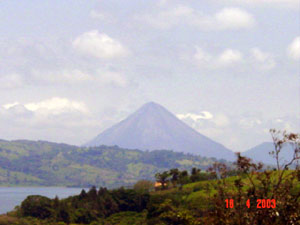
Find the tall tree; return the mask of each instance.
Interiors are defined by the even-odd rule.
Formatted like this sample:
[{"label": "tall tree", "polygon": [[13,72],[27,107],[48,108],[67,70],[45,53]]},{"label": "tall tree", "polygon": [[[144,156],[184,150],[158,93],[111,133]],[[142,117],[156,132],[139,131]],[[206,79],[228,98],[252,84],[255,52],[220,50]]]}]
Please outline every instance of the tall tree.
[{"label": "tall tree", "polygon": [[179,168],[175,168],[170,170],[171,181],[173,185],[173,187],[176,187],[178,182],[180,171],[177,169]]},{"label": "tall tree", "polygon": [[200,175],[201,169],[200,169],[193,167],[191,171],[191,177],[190,178],[192,182],[196,182],[196,181],[200,180]]}]

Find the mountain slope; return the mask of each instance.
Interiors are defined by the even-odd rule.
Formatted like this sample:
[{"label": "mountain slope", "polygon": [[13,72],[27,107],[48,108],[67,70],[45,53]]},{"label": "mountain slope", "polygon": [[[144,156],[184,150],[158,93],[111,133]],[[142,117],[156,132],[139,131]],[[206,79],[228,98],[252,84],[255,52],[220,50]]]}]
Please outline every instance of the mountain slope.
[{"label": "mountain slope", "polygon": [[14,141],[8,141],[0,140],[0,185],[3,186],[30,186],[34,185],[41,186],[78,186],[85,187],[93,185],[97,186],[116,187],[123,185],[130,185],[141,179],[153,179],[155,173],[167,170],[173,168],[177,168],[190,170],[193,166],[205,170],[217,160],[164,150],[151,151],[151,152],[146,151],[122,149],[115,146],[111,147],[103,146],[88,148],[82,148],[65,144],[60,144],[42,141],[28,141],[24,140]]},{"label": "mountain slope", "polygon": [[234,153],[222,145],[208,138],[194,130],[160,105],[152,102],[151,102],[144,105],[138,110],[124,120],[103,132],[85,145],[88,146],[111,145],[117,145],[125,148],[146,150],[163,149],[173,150],[180,152],[197,154],[203,156],[221,158],[229,160],[234,160]]},{"label": "mountain slope", "polygon": [[[265,164],[275,165],[276,163],[275,159],[268,153],[274,150],[274,146],[272,142],[265,142],[252,148],[241,154],[245,156],[246,156],[258,162],[262,162]],[[292,159],[293,155],[293,150],[291,146],[287,144],[282,148],[280,155],[281,162],[288,161]]]}]

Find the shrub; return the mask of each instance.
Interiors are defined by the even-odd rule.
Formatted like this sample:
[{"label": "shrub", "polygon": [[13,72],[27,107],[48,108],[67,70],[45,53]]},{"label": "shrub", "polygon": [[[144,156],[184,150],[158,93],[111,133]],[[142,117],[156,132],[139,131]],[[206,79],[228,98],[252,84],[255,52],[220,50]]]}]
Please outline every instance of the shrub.
[{"label": "shrub", "polygon": [[21,212],[23,216],[28,216],[44,219],[51,217],[52,213],[52,208],[51,210],[52,203],[51,199],[50,199],[46,197],[37,195],[32,195],[34,196],[29,196],[22,202],[21,207]]}]

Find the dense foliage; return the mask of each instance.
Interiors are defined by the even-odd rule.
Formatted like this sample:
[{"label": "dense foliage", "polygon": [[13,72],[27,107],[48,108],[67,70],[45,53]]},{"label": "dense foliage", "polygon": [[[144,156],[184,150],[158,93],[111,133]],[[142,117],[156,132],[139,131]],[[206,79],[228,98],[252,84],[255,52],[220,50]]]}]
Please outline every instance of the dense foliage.
[{"label": "dense foliage", "polygon": [[189,169],[196,167],[206,169],[216,161],[203,157],[190,155],[164,150],[160,150],[148,152],[136,150],[121,149],[116,146],[109,147],[105,146],[90,148],[83,148],[62,144],[40,141],[28,141],[24,140],[16,141],[0,141],[0,185],[5,186],[17,185],[22,186],[42,185],[53,186],[69,186],[90,187],[94,185],[112,188],[130,185],[141,179],[153,180],[156,173],[172,168]]},{"label": "dense foliage", "polygon": [[127,190],[123,188],[115,190],[109,191],[105,188],[101,188],[98,190],[93,186],[87,193],[83,190],[80,195],[62,200],[56,198],[52,200],[41,196],[30,196],[21,203],[20,214],[23,216],[29,216],[41,219],[48,219],[54,221],[61,221],[67,223],[79,223],[88,224],[94,221],[102,221],[98,218],[106,218],[113,214],[121,212],[133,211],[139,213],[145,210],[150,198],[149,193],[140,193],[130,189]]},{"label": "dense foliage", "polygon": [[[271,130],[275,149],[271,153],[274,157],[277,167],[272,170],[267,169],[260,163],[256,164],[250,159],[237,154],[237,159],[233,168],[219,162],[215,163],[203,173],[199,168],[193,167],[190,172],[186,170],[173,169],[162,172],[156,174],[156,186],[151,182],[144,180],[137,182],[133,189],[127,189],[121,188],[113,190],[92,187],[88,192],[82,191],[80,195],[61,200],[57,198],[51,199],[41,196],[30,196],[22,202],[21,206],[12,212],[0,217],[0,225],[58,224],[127,225],[199,225],[203,224],[222,225],[242,224],[249,225],[257,224],[270,225],[295,225],[300,224],[300,167],[298,163],[300,158],[300,136],[296,134],[279,132]],[[294,149],[293,158],[289,161],[282,162],[279,157],[284,144],[290,144]]]}]

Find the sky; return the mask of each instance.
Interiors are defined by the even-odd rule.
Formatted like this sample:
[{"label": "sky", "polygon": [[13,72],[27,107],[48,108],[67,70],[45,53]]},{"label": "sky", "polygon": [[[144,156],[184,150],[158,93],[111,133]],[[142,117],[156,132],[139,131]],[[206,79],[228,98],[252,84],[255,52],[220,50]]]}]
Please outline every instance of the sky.
[{"label": "sky", "polygon": [[212,0],[208,1],[190,0],[183,1],[173,0],[133,0],[129,1],[101,0],[24,0],[0,0],[0,139],[20,139],[45,140],[78,145],[85,143],[107,128],[125,118],[144,104],[151,101],[161,104],[183,121],[201,133],[235,151],[244,151],[266,141],[271,141],[269,129],[272,128],[300,133],[300,11],[299,0]]}]

